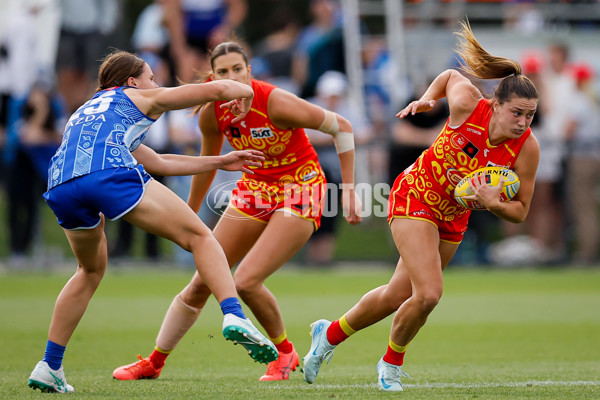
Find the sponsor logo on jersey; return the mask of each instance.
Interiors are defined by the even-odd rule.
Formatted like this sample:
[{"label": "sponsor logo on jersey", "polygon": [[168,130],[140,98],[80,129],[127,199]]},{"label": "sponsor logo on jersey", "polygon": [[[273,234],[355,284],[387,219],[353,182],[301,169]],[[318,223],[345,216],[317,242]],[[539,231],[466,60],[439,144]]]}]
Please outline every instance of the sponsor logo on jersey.
[{"label": "sponsor logo on jersey", "polygon": [[317,176],[317,171],[314,170],[309,173],[308,173],[302,177],[302,181],[305,182]]},{"label": "sponsor logo on jersey", "polygon": [[250,130],[252,138],[254,139],[258,139],[269,138],[273,137],[274,135],[270,128],[251,128]]},{"label": "sponsor logo on jersey", "polygon": [[409,215],[415,217],[432,217],[434,216],[430,213],[424,210],[419,210],[415,211],[411,211]]},{"label": "sponsor logo on jersey", "polygon": [[482,133],[482,132],[476,129],[469,127],[467,127],[466,130],[468,132],[473,133],[477,135],[481,135]]}]

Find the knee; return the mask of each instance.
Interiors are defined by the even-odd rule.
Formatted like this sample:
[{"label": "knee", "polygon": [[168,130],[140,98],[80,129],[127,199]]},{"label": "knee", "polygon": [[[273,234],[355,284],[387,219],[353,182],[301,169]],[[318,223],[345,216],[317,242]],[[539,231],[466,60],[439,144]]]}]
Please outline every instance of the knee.
[{"label": "knee", "polygon": [[250,297],[254,294],[259,286],[255,281],[249,279],[236,277],[234,275],[234,281],[237,293],[244,301]]},{"label": "knee", "polygon": [[442,295],[442,291],[441,288],[430,288],[419,293],[415,293],[414,297],[414,301],[419,310],[424,314],[428,314],[436,307],[440,300]]},{"label": "knee", "polygon": [[100,264],[93,266],[79,264],[77,272],[82,276],[83,276],[88,285],[97,288],[102,280],[106,270],[106,263],[102,264]]},{"label": "knee", "polygon": [[204,283],[192,281],[182,292],[180,295],[181,300],[186,304],[192,307],[198,308],[202,308],[205,304],[208,298],[211,294],[210,290]]},{"label": "knee", "polygon": [[186,233],[188,234],[182,235],[178,238],[177,243],[181,248],[187,251],[192,252],[196,248],[202,247],[202,236],[198,234],[191,232]]}]

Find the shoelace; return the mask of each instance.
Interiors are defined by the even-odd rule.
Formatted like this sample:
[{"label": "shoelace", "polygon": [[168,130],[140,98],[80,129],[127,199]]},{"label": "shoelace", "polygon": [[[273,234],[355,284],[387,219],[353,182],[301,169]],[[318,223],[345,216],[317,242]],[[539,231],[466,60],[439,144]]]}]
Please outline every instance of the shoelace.
[{"label": "shoelace", "polygon": [[137,357],[140,362],[137,362],[126,368],[126,370],[128,370],[142,368],[147,364],[151,364],[150,363],[149,361],[144,359],[139,353]]},{"label": "shoelace", "polygon": [[403,377],[407,378],[412,379],[409,374],[403,371],[402,370],[400,366],[396,366],[392,365],[384,370],[390,373],[384,378],[389,381],[392,380],[401,381],[402,376]]}]

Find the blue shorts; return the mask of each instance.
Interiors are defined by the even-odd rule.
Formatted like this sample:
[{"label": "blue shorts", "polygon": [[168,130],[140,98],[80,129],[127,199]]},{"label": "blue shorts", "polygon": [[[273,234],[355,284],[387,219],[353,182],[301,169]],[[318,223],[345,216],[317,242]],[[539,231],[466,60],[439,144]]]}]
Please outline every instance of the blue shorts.
[{"label": "blue shorts", "polygon": [[138,165],[134,168],[119,167],[98,171],[72,179],[55,187],[44,193],[43,197],[56,216],[60,226],[68,230],[85,229],[93,229],[101,222],[100,213],[112,220],[118,219],[133,209],[141,200],[145,191],[145,186],[152,177],[145,171],[142,165]]}]

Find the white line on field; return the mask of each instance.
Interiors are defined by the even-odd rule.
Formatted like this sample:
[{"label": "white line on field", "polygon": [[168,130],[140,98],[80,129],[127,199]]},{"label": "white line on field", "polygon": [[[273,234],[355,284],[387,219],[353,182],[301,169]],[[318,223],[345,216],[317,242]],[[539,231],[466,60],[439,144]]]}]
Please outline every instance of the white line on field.
[{"label": "white line on field", "polygon": [[[412,384],[402,384],[406,388],[420,389],[425,388],[442,389],[449,388],[455,389],[474,388],[490,388],[503,387],[507,388],[516,387],[556,386],[600,386],[600,381],[557,381],[547,380],[545,381],[507,382],[494,382],[469,384],[453,383],[434,383]],[[318,384],[310,385],[306,384],[294,385],[270,385],[265,387],[273,389],[338,389],[361,388],[377,388],[376,383],[370,384],[350,384],[346,385],[334,384]]]}]

